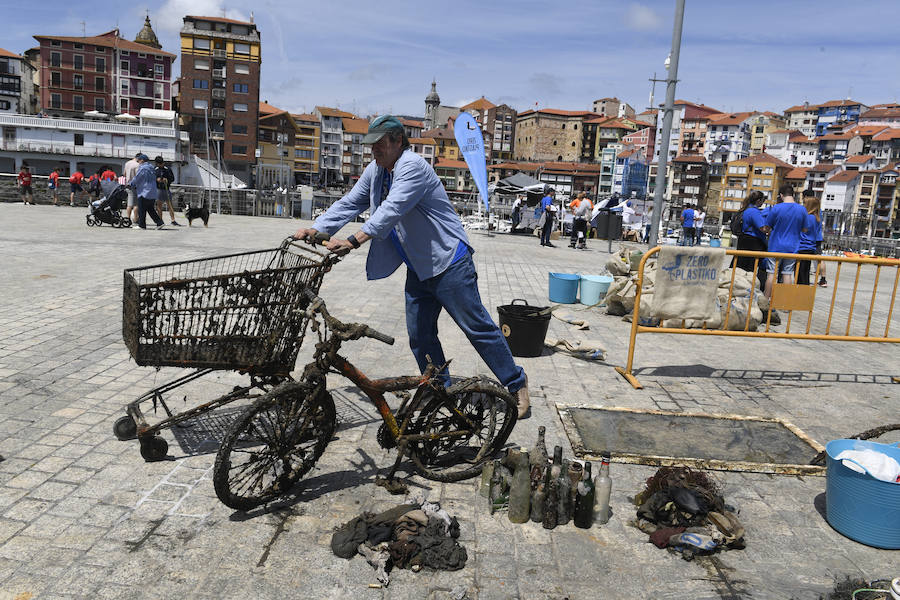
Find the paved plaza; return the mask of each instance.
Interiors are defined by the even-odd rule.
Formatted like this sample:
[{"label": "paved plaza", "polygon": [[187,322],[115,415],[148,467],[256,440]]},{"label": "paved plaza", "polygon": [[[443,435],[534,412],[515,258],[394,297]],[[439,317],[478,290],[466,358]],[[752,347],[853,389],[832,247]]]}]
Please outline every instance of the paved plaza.
[{"label": "paved plaza", "polygon": [[[392,465],[393,454],[377,445],[378,415],[359,392],[340,379],[329,380],[341,424],[317,466],[288,501],[246,514],[229,510],[215,497],[211,477],[218,437],[238,407],[226,406],[193,427],[165,431],[170,460],[145,464],[136,441],[117,441],[111,431],[125,404],[180,371],[136,367],[122,341],[122,273],[125,268],[275,246],[302,221],[212,215],[208,229],[198,225],[160,231],[85,227],[84,209],[0,203],[0,541],[0,600],[43,598],[441,599],[744,598],[817,598],[846,576],[873,579],[900,576],[900,553],[857,544],[833,530],[824,519],[825,477],[717,473],[746,530],[747,548],[687,562],[648,543],[646,535],[627,524],[636,512],[631,500],[655,468],[613,463],[612,520],[603,527],[581,530],[569,525],[548,532],[538,524],[512,525],[504,513],[491,514],[474,481],[440,485],[413,475],[410,484],[459,518],[469,563],[460,572],[394,571],[389,588],[374,589],[375,573],[359,555],[350,561],[334,557],[329,546],[332,529],[363,512],[393,506],[399,500],[373,484],[377,472]],[[900,386],[890,382],[900,368],[897,345],[659,335],[640,335],[634,367],[645,389],[635,391],[612,368],[625,362],[630,325],[595,308],[576,313],[591,325],[587,332],[552,318],[550,337],[601,340],[609,362],[586,362],[560,352],[519,360],[528,373],[532,392],[532,417],[517,424],[510,441],[532,447],[538,425],[546,425],[548,446],[559,444],[573,456],[554,404],[565,403],[786,418],[820,443],[897,421]],[[370,339],[346,344],[342,352],[369,375],[383,377],[414,373],[417,367],[407,346],[403,308],[403,269],[381,282],[364,281],[365,251],[350,254],[326,276],[321,293],[333,315],[347,321],[362,321],[398,339],[392,348]],[[606,242],[594,242],[588,251],[540,247],[535,237],[471,234],[483,300],[491,312],[517,297],[546,306],[548,271],[599,273],[607,258]],[[458,328],[444,315],[440,333],[455,375],[489,374]],[[216,372],[176,391],[175,408],[220,396],[244,380],[233,372]],[[308,343],[297,362],[301,369],[310,350]]]}]

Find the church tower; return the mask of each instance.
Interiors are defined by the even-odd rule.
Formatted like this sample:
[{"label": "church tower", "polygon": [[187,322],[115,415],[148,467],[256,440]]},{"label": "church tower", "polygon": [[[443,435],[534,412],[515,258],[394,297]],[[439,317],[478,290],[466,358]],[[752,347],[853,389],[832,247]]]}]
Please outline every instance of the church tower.
[{"label": "church tower", "polygon": [[436,81],[433,79],[431,86],[431,90],[425,99],[425,107],[424,130],[429,130],[436,127],[435,119],[437,107],[440,105],[440,98],[436,90]]},{"label": "church tower", "polygon": [[145,23],[143,27],[136,37],[134,41],[156,49],[161,49],[162,47],[156,35],[151,26],[149,15],[145,16]]}]

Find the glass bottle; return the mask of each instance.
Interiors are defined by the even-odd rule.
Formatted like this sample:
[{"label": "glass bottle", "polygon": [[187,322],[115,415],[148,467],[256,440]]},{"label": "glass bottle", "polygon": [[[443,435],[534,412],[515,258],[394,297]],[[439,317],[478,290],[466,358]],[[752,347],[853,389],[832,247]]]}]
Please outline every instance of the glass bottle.
[{"label": "glass bottle", "polygon": [[599,524],[604,524],[608,522],[609,518],[611,488],[612,484],[609,469],[610,459],[611,455],[608,451],[604,451],[601,455],[601,465],[597,476],[594,481],[595,494],[594,511],[594,521]]},{"label": "glass bottle", "polygon": [[491,460],[486,462],[482,468],[481,478],[479,490],[479,495],[483,497],[489,497],[490,493],[491,482],[494,471],[496,460]]},{"label": "glass bottle", "polygon": [[543,426],[539,426],[537,440],[534,447],[529,452],[529,460],[531,471],[531,486],[532,490],[536,490],[544,477],[544,471],[547,469],[549,462],[545,441],[545,436],[546,428]]},{"label": "glass bottle", "polygon": [[514,523],[524,523],[528,521],[530,516],[530,497],[531,493],[530,478],[530,469],[527,451],[523,447],[522,451],[510,451],[509,462],[513,469],[512,481],[510,485],[508,519]]},{"label": "glass bottle", "polygon": [[563,459],[562,464],[561,471],[558,477],[557,506],[558,515],[557,520],[558,525],[566,525],[571,519],[571,506],[572,502],[571,491],[572,486],[569,471],[570,461]]},{"label": "glass bottle", "polygon": [[544,475],[537,488],[532,494],[531,503],[531,521],[537,523],[542,523],[544,512],[544,505],[547,493],[548,482],[550,474],[550,469],[546,467],[543,471]]},{"label": "glass bottle", "polygon": [[574,460],[568,463],[567,470],[570,482],[570,499],[571,511],[574,511],[574,504],[577,491],[577,487],[582,478],[583,472],[583,468],[580,462]]},{"label": "glass bottle", "polygon": [[576,527],[586,529],[592,526],[594,518],[595,487],[591,477],[591,462],[586,462],[584,466],[582,478],[577,485],[577,491],[573,513],[573,520]]},{"label": "glass bottle", "polygon": [[558,503],[559,481],[562,470],[562,448],[555,445],[552,465],[548,471],[546,491],[546,495],[544,499],[544,509],[542,521],[542,526],[546,529],[554,529],[558,523]]}]

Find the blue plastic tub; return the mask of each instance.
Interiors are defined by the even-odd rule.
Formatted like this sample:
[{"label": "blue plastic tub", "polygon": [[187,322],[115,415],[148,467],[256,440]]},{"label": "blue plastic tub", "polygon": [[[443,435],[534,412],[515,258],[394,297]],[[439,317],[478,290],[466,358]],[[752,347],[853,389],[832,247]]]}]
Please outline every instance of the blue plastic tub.
[{"label": "blue plastic tub", "polygon": [[578,289],[581,276],[576,274],[557,273],[549,272],[549,300],[556,303],[573,304],[577,302]]},{"label": "blue plastic tub", "polygon": [[580,303],[589,306],[597,305],[606,294],[610,285],[613,281],[613,277],[606,275],[594,276],[596,275],[582,275],[580,283]]},{"label": "blue plastic tub", "polygon": [[900,447],[861,440],[841,439],[829,442],[826,446],[827,462],[826,485],[826,513],[829,524],[836,530],[847,537],[863,544],[884,549],[900,549],[900,483],[889,483],[851,469],[835,458],[843,451],[853,449],[859,450],[870,449],[887,454],[900,462]]}]

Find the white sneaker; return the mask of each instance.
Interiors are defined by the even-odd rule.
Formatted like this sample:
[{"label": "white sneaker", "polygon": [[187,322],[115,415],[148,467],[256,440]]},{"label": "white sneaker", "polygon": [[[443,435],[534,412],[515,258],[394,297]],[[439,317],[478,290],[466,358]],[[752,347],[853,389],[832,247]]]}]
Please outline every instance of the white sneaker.
[{"label": "white sneaker", "polygon": [[140,229],[140,227],[136,224],[135,224],[130,227],[133,229]]}]

